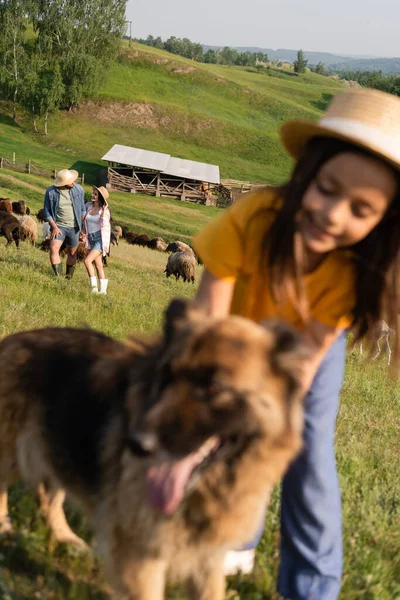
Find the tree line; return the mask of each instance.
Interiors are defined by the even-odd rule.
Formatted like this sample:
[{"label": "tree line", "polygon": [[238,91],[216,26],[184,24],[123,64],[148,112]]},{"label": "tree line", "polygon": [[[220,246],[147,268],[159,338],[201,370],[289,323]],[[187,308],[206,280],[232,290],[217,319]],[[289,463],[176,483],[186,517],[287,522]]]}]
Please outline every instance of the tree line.
[{"label": "tree line", "polygon": [[11,0],[0,0],[0,25],[2,34],[0,38],[0,90],[2,97],[13,102],[13,118],[16,119],[17,104],[21,106],[31,115],[37,131],[37,118],[44,118],[46,134],[48,115],[58,108],[71,109],[84,99],[93,95],[100,87],[106,71],[119,52],[122,38],[126,28],[125,18],[126,0]]},{"label": "tree line", "polygon": [[268,62],[268,55],[262,52],[253,53],[249,52],[239,52],[235,49],[227,46],[220,50],[208,49],[205,53],[201,44],[192,42],[187,38],[179,38],[172,36],[165,41],[160,37],[154,38],[151,34],[145,39],[137,39],[136,41],[145,45],[165,50],[171,53],[179,55],[189,59],[210,64],[216,64],[246,66],[254,66],[258,63],[264,63]]}]

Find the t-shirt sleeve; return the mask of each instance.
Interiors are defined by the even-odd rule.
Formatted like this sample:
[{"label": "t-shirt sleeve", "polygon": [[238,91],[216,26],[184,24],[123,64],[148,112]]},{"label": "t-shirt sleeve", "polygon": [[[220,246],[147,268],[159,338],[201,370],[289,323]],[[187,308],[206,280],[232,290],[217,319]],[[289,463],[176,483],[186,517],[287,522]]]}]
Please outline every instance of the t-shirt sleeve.
[{"label": "t-shirt sleeve", "polygon": [[209,222],[193,240],[194,248],[204,265],[215,277],[231,282],[235,281],[242,267],[245,249],[245,232],[248,221],[259,207],[267,203],[271,203],[269,196],[273,195],[269,192],[254,192],[242,197],[229,208],[223,211],[220,215]]}]

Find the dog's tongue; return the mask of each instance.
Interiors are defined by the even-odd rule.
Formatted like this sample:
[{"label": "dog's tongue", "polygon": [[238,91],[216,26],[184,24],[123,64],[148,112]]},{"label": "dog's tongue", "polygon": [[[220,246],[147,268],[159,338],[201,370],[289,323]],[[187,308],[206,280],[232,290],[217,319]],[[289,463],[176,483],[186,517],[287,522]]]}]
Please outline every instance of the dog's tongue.
[{"label": "dog's tongue", "polygon": [[194,468],[199,462],[199,454],[195,452],[178,461],[163,463],[157,466],[149,468],[147,472],[147,477],[149,500],[153,507],[169,515],[174,513],[183,499],[187,482]]}]

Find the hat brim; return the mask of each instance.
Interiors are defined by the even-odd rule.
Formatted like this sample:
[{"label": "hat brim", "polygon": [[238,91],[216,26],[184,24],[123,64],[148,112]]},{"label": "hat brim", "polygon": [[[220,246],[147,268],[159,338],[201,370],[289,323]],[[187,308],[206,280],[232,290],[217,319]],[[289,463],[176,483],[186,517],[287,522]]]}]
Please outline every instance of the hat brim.
[{"label": "hat brim", "polygon": [[71,177],[69,179],[59,182],[57,180],[57,176],[54,182],[54,186],[59,187],[60,187],[71,184],[71,183],[75,182],[79,175],[78,171],[71,169],[68,171],[71,173]]},{"label": "hat brim", "polygon": [[309,141],[313,138],[328,138],[337,139],[351,144],[367,151],[372,155],[377,157],[392,165],[398,170],[400,169],[400,160],[387,154],[382,152],[382,148],[377,145],[376,146],[369,140],[367,141],[354,135],[340,132],[332,128],[322,126],[318,123],[302,120],[290,121],[282,125],[280,132],[281,141],[286,149],[293,158],[298,159],[302,156]]},{"label": "hat brim", "polygon": [[100,189],[99,187],[95,186],[93,186],[93,189],[96,189],[101,196],[102,196],[103,200],[107,203],[107,202],[109,195],[107,190],[106,189],[107,193],[107,197],[105,197],[103,193]]}]

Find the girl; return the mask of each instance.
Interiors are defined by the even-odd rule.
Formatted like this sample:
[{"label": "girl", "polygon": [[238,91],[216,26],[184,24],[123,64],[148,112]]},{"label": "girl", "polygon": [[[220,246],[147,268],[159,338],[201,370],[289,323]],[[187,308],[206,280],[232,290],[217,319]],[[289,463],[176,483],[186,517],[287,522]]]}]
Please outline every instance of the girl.
[{"label": "girl", "polygon": [[[334,451],[334,432],[345,359],[345,329],[355,325],[358,338],[371,330],[383,316],[397,330],[397,263],[400,245],[400,99],[374,90],[349,90],[336,97],[319,123],[296,121],[285,124],[281,131],[282,143],[297,161],[289,183],[279,188],[268,188],[248,195],[213,221],[195,238],[194,245],[206,268],[196,298],[212,315],[223,316],[230,312],[259,321],[270,317],[286,319],[301,331],[305,342],[312,347],[313,355],[304,374],[305,408],[304,450],[290,468],[283,481],[281,508],[281,560],[278,588],[283,597],[293,600],[336,600],[339,594],[342,570],[341,506]],[[239,552],[227,553],[226,573],[251,570],[259,537]]]},{"label": "girl", "polygon": [[[86,204],[86,212],[84,218],[84,225],[86,237],[86,248],[90,250],[84,261],[90,280],[90,285],[93,293],[107,294],[108,279],[105,279],[102,258],[109,252],[111,232],[110,227],[110,211],[107,201],[109,194],[106,188],[102,186],[93,188],[92,201]],[[93,263],[95,264],[100,282],[100,290],[99,292]]]}]

